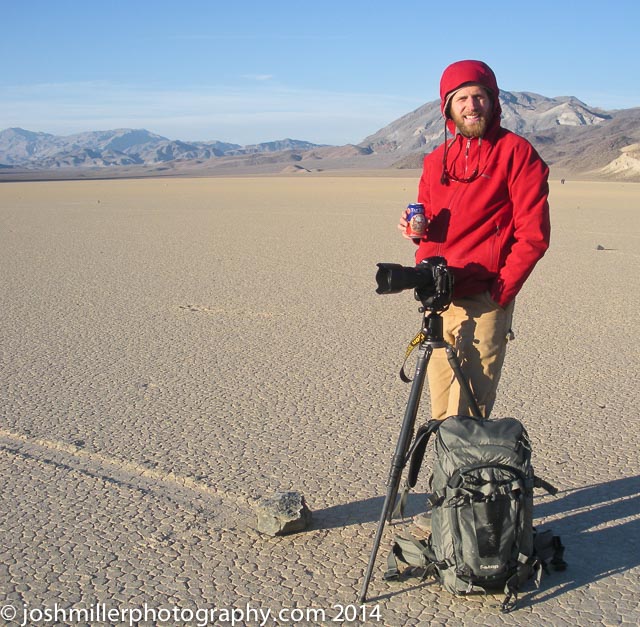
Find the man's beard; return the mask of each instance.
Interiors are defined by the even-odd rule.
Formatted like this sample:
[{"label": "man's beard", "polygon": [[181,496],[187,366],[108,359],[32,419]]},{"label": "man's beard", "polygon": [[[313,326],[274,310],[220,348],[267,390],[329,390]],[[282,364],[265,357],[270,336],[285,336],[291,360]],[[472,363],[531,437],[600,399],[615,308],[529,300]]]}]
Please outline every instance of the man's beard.
[{"label": "man's beard", "polygon": [[483,137],[491,119],[490,113],[488,116],[480,115],[478,123],[471,125],[467,125],[462,117],[452,113],[452,118],[459,132],[464,136],[470,138],[476,138]]}]

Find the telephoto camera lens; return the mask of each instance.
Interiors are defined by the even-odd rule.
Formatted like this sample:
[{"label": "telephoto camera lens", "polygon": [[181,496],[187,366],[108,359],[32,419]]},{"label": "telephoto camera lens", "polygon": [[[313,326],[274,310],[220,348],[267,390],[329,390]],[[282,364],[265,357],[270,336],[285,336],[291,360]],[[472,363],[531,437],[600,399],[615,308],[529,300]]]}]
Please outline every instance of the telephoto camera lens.
[{"label": "telephoto camera lens", "polygon": [[377,263],[379,269],[376,275],[376,279],[378,286],[375,293],[382,294],[391,294],[398,293],[407,289],[414,289],[420,278],[416,268],[406,267],[399,264],[387,263]]}]

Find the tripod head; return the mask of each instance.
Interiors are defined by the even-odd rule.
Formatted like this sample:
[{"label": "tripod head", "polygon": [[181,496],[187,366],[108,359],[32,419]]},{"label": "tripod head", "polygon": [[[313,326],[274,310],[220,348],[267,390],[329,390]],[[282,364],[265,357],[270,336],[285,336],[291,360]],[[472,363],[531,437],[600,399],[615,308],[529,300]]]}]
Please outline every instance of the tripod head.
[{"label": "tripod head", "polygon": [[444,346],[445,343],[443,333],[443,320],[440,312],[431,311],[428,314],[425,312],[421,333],[423,334],[423,342],[431,344],[436,347]]}]

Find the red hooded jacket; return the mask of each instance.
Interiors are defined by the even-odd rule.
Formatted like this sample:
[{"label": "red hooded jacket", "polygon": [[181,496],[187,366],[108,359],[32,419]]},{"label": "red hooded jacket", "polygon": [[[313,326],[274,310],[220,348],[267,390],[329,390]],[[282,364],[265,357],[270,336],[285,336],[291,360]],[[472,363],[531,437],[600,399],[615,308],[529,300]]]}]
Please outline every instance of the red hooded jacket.
[{"label": "red hooded jacket", "polygon": [[[425,212],[430,221],[427,235],[419,244],[416,254],[416,264],[430,256],[445,256],[455,278],[454,297],[463,297],[488,290],[492,298],[503,307],[513,300],[537,262],[548,248],[550,232],[548,197],[548,167],[528,141],[500,126],[499,88],[492,70],[481,61],[461,61],[451,65],[444,71],[440,86],[441,105],[448,131],[455,133],[455,126],[445,111],[448,94],[467,84],[480,84],[492,93],[493,117],[483,137],[469,139],[459,134],[449,140],[445,130],[445,142],[425,157],[417,202],[425,204]],[[471,180],[460,182],[454,178]]]}]

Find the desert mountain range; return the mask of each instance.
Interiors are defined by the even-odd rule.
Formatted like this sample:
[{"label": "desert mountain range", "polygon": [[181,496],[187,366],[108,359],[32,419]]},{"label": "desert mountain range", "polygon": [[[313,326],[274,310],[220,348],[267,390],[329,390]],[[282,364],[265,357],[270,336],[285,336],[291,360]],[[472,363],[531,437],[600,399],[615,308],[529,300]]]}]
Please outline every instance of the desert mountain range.
[{"label": "desert mountain range", "polygon": [[[342,169],[419,168],[424,155],[443,141],[444,126],[438,101],[432,101],[401,117],[355,145],[337,146],[322,146],[305,141],[289,139],[245,146],[217,141],[191,142],[171,140],[143,129],[121,129],[60,136],[12,128],[0,132],[0,180],[20,178],[131,176],[169,174],[200,175],[289,172],[294,173]],[[528,138],[557,175],[640,181],[640,108],[608,111],[591,107],[573,97],[550,98],[533,93],[501,91],[502,125]]]}]

